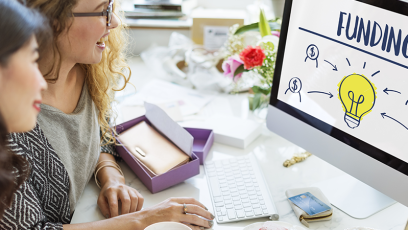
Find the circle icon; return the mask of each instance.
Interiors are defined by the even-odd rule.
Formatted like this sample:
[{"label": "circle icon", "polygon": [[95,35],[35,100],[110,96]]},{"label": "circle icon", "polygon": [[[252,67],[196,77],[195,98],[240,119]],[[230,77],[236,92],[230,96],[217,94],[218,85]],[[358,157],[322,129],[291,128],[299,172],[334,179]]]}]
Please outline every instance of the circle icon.
[{"label": "circle icon", "polygon": [[293,93],[299,93],[301,91],[302,87],[302,83],[300,79],[296,77],[295,77],[291,79],[289,83],[289,90]]},{"label": "circle icon", "polygon": [[312,44],[310,45],[309,45],[306,51],[307,57],[308,58],[312,60],[317,60],[319,56],[319,50],[317,46],[313,44]]}]

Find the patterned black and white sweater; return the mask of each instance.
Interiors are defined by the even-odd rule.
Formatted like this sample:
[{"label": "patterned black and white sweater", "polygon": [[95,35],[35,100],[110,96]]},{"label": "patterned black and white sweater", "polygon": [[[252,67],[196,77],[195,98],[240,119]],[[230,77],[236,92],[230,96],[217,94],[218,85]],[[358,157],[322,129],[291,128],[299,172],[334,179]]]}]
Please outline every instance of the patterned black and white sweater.
[{"label": "patterned black and white sweater", "polygon": [[[10,134],[9,146],[12,151],[25,157],[30,162],[31,172],[29,178],[19,189],[15,194],[11,207],[5,211],[4,217],[0,221],[0,229],[59,229],[63,229],[63,224],[70,224],[70,218],[69,191],[70,186],[69,181],[68,174],[63,164],[48,141],[38,124],[32,131],[26,133]],[[110,153],[117,157],[116,153],[112,145],[102,146],[100,151]]]}]

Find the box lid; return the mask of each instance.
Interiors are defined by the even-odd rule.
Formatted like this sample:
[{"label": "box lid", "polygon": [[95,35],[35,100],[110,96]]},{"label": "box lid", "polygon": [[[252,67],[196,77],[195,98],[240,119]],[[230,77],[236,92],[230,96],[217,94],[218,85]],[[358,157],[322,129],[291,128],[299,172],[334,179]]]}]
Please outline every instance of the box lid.
[{"label": "box lid", "polygon": [[184,152],[191,157],[193,147],[193,143],[194,139],[192,135],[183,128],[169,117],[159,106],[145,102],[146,113],[146,117],[156,129],[169,139]]}]

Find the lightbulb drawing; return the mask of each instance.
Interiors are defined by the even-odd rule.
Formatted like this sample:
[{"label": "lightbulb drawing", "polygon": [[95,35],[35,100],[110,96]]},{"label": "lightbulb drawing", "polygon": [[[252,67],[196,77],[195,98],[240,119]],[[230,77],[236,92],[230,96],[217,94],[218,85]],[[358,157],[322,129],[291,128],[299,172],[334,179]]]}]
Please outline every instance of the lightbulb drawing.
[{"label": "lightbulb drawing", "polygon": [[340,83],[338,84],[339,88],[339,98],[343,106],[343,109],[345,113],[344,120],[349,127],[353,129],[359,127],[362,118],[372,111],[376,101],[376,88],[374,84],[368,79],[365,76],[354,73],[354,74],[344,77]]}]

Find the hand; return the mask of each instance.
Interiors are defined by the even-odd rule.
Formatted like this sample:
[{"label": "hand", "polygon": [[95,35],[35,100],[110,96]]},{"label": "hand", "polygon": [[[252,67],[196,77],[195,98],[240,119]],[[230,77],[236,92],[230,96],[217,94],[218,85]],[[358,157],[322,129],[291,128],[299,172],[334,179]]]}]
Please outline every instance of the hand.
[{"label": "hand", "polygon": [[[143,229],[150,225],[155,223],[169,221],[182,223],[188,226],[194,230],[199,230],[205,228],[211,228],[213,224],[214,215],[211,214],[204,205],[192,198],[171,198],[162,202],[155,206],[137,213],[136,217],[139,221],[139,225],[137,229]],[[184,214],[184,205],[182,204],[186,204],[187,214]]]},{"label": "hand", "polygon": [[118,216],[119,211],[118,202],[119,200],[121,203],[121,214],[125,214],[139,211],[143,208],[144,199],[140,193],[136,190],[122,183],[118,182],[106,182],[103,186],[99,195],[97,203],[103,215],[107,218]]}]

